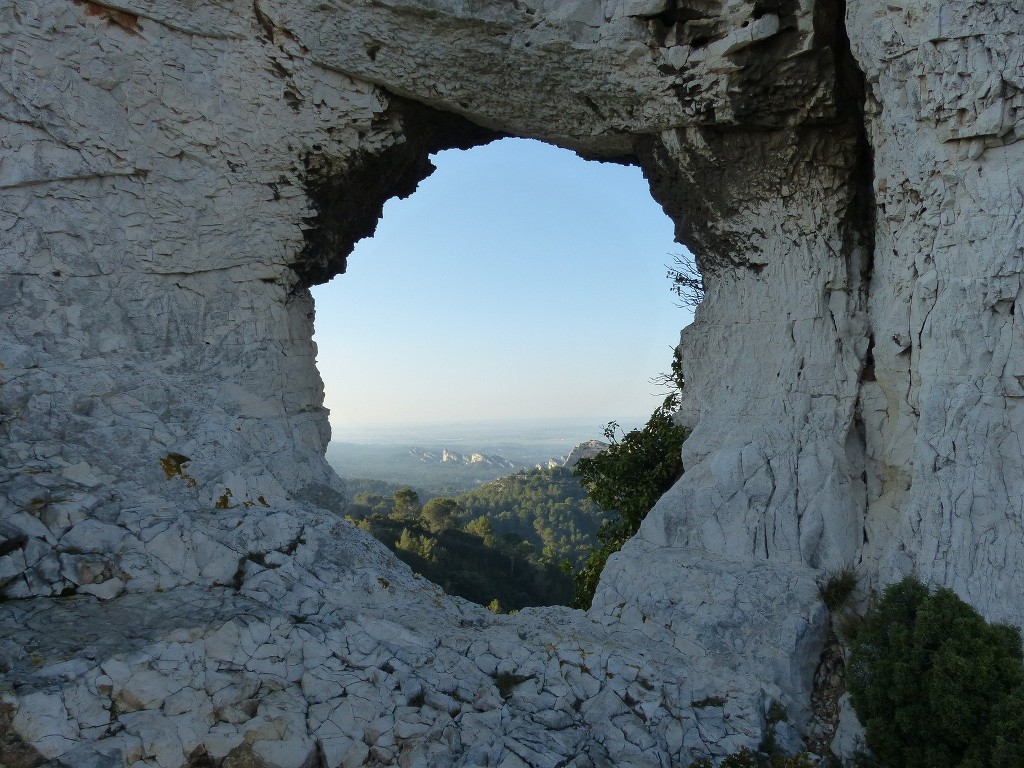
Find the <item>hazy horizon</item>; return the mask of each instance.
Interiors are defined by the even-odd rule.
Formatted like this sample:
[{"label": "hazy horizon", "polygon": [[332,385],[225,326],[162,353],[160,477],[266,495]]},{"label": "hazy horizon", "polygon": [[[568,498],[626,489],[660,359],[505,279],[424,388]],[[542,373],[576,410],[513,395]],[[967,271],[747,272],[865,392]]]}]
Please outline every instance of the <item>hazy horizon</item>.
[{"label": "hazy horizon", "polygon": [[[589,439],[603,439],[603,430],[610,419],[523,419],[429,422],[401,424],[360,424],[332,425],[331,443],[363,443],[392,445],[417,442],[433,444],[450,443],[454,446],[476,443],[537,443],[545,441],[572,441],[573,445]],[[650,415],[614,419],[625,430],[641,426]]]}]

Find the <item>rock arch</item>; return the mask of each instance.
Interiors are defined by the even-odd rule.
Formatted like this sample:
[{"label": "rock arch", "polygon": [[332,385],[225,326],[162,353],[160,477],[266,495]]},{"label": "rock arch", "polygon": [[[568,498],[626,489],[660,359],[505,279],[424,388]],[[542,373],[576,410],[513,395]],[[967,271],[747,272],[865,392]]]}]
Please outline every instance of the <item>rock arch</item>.
[{"label": "rock arch", "polygon": [[[187,3],[49,1],[1,8],[0,224],[4,234],[0,390],[0,588],[3,594],[5,717],[24,744],[66,764],[215,764],[230,754],[274,765],[417,761],[424,765],[677,764],[760,741],[771,700],[785,704],[798,730],[810,728],[809,693],[827,619],[814,591],[821,570],[856,564],[866,586],[907,571],[952,586],[993,617],[1020,622],[1022,453],[1015,437],[1020,422],[1021,146],[1020,9],[1012,4],[843,4],[837,0],[593,0]],[[539,138],[591,156],[637,162],[708,276],[707,299],[682,341],[689,394],[681,416],[695,428],[684,457],[688,471],[609,569],[591,614],[534,610],[507,621],[442,596],[329,513],[344,506],[344,489],[322,459],[328,433],[311,339],[309,286],[343,270],[349,245],[371,228],[385,199],[415,187],[431,149],[470,145],[503,133]]]}]

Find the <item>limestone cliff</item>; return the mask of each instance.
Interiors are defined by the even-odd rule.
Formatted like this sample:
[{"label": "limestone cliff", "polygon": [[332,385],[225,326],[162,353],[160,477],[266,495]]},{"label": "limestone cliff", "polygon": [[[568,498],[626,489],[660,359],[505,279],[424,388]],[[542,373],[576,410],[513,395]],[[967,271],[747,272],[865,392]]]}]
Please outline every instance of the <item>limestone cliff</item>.
[{"label": "limestone cliff", "polygon": [[[34,0],[0,4],[0,585],[1,749],[28,765],[171,765],[674,766],[760,742],[773,701],[789,710],[792,737],[814,735],[809,696],[828,621],[815,584],[826,571],[854,565],[866,589],[910,571],[954,589],[993,618],[1024,622],[1024,448],[1024,305],[1019,306],[1024,245],[1024,6],[1019,1],[735,0],[405,0],[111,1]],[[309,287],[343,271],[351,244],[372,231],[385,199],[410,193],[430,170],[429,151],[480,144],[501,135],[532,136],[596,158],[639,164],[704,272],[707,298],[682,338],[686,473],[609,567],[590,613],[548,608],[503,618],[441,594],[340,518],[345,489],[323,459],[329,432],[313,347]]]}]

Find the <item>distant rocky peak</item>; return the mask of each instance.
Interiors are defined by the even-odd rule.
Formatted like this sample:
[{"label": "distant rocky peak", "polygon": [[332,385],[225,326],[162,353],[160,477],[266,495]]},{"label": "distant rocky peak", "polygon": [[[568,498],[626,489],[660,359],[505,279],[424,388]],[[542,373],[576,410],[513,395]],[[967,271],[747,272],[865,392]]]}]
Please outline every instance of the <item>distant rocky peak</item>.
[{"label": "distant rocky peak", "polygon": [[441,451],[417,448],[411,448],[408,455],[423,463],[430,464],[437,463],[441,464],[465,466],[474,465],[491,466],[501,468],[515,469],[517,465],[511,460],[498,455],[479,453],[462,453],[442,448]]},{"label": "distant rocky peak", "polygon": [[609,448],[609,444],[598,440],[588,440],[575,446],[569,454],[563,465],[568,468],[574,467],[581,459],[594,457],[603,452]]}]

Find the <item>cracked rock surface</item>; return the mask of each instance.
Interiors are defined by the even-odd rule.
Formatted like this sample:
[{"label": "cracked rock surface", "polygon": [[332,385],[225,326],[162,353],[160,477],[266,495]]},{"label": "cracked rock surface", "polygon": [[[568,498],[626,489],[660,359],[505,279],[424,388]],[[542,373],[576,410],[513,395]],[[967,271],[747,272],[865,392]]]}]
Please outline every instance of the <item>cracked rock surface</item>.
[{"label": "cracked rock surface", "polygon": [[[16,766],[682,766],[762,742],[769,710],[786,709],[788,744],[812,735],[811,692],[830,626],[816,584],[827,572],[855,566],[864,591],[909,573],[953,588],[991,618],[1021,624],[1024,592],[1023,306],[1024,9],[1019,2],[694,0],[283,0],[271,3],[28,0],[0,5],[0,639],[0,762]],[[371,233],[386,199],[412,192],[438,149],[479,145],[504,134],[538,138],[598,159],[637,163],[705,274],[706,299],[680,342],[687,387],[679,419],[694,429],[683,456],[687,471],[607,569],[590,612],[551,608],[502,617],[441,593],[344,520],[345,487],[322,458],[330,435],[314,354],[310,286],[342,272],[352,243]],[[857,731],[844,709],[843,734]]]}]

